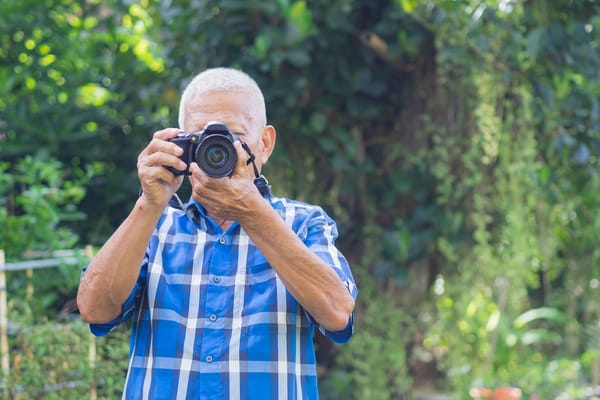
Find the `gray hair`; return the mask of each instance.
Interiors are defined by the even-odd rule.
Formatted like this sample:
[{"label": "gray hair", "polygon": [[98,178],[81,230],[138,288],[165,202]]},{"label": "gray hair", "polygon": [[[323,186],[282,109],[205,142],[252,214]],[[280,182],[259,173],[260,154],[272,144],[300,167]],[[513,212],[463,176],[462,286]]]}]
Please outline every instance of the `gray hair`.
[{"label": "gray hair", "polygon": [[260,126],[266,126],[266,110],[264,98],[261,90],[255,81],[250,76],[243,72],[235,69],[220,67],[205,70],[194,77],[184,90],[180,99],[178,120],[180,129],[184,129],[185,114],[186,104],[196,96],[215,91],[221,91],[244,94],[248,97],[251,109],[247,111]]}]

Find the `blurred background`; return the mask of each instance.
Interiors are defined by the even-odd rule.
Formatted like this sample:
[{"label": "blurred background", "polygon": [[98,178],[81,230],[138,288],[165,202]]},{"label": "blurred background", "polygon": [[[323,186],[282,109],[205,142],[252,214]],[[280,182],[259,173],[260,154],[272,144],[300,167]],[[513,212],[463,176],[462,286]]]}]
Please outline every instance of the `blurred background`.
[{"label": "blurred background", "polygon": [[184,0],[0,0],[0,250],[0,316],[2,363],[0,397],[10,399],[120,398],[127,362],[128,326],[94,340],[77,314],[75,298],[81,267],[126,216],[138,196],[135,158],[156,130],[177,125],[178,95],[193,75],[207,67],[228,66],[248,71],[265,91],[269,121],[278,128],[278,142],[274,156],[264,170],[276,194],[319,204],[338,222],[341,235],[338,245],[350,260],[360,291],[356,311],[356,334],[347,346],[336,346],[317,336],[321,399],[468,399],[471,388],[517,387],[530,399],[589,399],[600,382],[600,165],[600,0],[316,0],[312,1]]}]

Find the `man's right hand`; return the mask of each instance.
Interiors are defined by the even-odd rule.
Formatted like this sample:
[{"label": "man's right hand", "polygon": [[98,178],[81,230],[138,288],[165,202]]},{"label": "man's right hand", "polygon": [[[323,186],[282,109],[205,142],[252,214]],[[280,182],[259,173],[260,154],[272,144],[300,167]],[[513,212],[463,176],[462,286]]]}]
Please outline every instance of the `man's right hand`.
[{"label": "man's right hand", "polygon": [[174,174],[165,167],[168,166],[178,170],[185,170],[187,166],[183,161],[178,158],[182,155],[182,149],[177,145],[167,140],[177,136],[180,131],[176,128],[167,128],[154,133],[153,138],[143,151],[138,156],[137,164],[138,176],[141,184],[142,192],[142,196],[145,200],[147,206],[156,208],[162,210],[181,185],[183,181],[183,176]]}]

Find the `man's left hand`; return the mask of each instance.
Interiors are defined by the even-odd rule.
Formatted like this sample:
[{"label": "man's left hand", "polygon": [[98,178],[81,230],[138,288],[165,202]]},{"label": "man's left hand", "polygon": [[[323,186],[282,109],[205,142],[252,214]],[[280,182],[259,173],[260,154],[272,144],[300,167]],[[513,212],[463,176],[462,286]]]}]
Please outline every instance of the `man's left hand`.
[{"label": "man's left hand", "polygon": [[252,166],[246,164],[249,156],[242,147],[240,141],[235,141],[234,145],[236,149],[238,157],[238,161],[231,176],[232,177],[214,178],[209,177],[195,162],[190,165],[190,180],[192,187],[192,198],[204,206],[209,214],[225,220],[238,220],[252,210],[251,206],[254,196],[261,196],[253,182],[254,176]]}]

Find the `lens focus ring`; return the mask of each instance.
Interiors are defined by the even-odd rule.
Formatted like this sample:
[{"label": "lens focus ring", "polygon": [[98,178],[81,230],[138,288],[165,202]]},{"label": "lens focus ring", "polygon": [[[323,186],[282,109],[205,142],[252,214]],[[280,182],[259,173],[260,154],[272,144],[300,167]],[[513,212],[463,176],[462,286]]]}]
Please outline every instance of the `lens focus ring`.
[{"label": "lens focus ring", "polygon": [[230,136],[221,134],[213,134],[204,137],[198,147],[195,154],[195,160],[199,166],[208,176],[215,177],[223,177],[231,175],[237,162],[237,153]]}]

